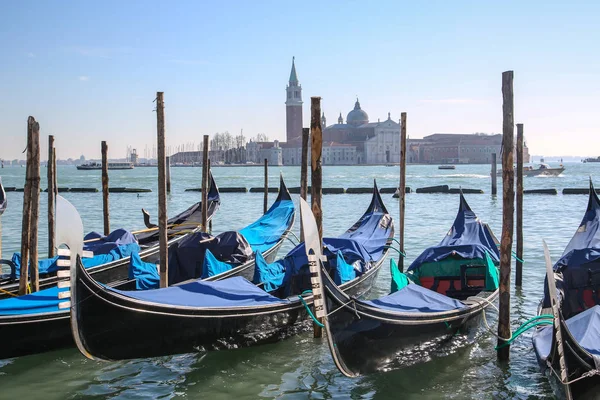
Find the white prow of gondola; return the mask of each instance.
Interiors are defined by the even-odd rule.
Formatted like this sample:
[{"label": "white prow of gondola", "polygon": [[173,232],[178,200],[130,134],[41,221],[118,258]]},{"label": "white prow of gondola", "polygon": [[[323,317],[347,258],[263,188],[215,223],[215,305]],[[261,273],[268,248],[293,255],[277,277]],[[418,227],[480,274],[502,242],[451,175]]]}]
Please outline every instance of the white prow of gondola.
[{"label": "white prow of gondola", "polygon": [[316,318],[322,318],[326,315],[324,307],[323,290],[322,292],[321,280],[319,276],[320,270],[320,262],[322,259],[321,243],[316,223],[311,208],[304,199],[300,198],[300,210],[305,243],[305,248],[311,275],[311,281],[315,314]]},{"label": "white prow of gondola", "polygon": [[573,399],[572,397],[568,383],[568,373],[565,361],[561,327],[559,315],[559,307],[556,288],[556,283],[548,246],[543,239],[544,254],[545,258],[547,279],[549,294],[553,316],[554,329],[560,368],[560,380],[564,385],[565,395],[567,400]]}]

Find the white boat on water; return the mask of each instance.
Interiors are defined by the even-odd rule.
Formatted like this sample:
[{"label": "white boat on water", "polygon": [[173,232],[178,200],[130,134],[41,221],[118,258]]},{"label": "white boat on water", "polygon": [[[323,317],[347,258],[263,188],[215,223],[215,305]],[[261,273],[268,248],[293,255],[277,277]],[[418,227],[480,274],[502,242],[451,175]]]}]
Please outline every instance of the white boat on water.
[{"label": "white boat on water", "polygon": [[[557,168],[551,168],[548,164],[542,163],[537,167],[539,168],[534,168],[531,166],[526,167],[525,165],[523,168],[523,176],[538,176],[542,175],[547,176],[557,176],[561,174],[565,169],[562,164]],[[497,176],[502,176],[502,169],[497,174]]]},{"label": "white boat on water", "polygon": [[[118,170],[133,169],[134,167],[133,163],[129,162],[108,162],[108,170]],[[78,170],[102,170],[102,164],[97,162],[92,162],[76,166]]]}]

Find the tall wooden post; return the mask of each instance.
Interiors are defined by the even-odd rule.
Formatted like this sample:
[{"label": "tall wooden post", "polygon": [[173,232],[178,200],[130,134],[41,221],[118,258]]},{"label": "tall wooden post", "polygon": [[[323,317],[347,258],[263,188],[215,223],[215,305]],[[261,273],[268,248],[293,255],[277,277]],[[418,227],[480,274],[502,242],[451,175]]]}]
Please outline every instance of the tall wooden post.
[{"label": "tall wooden post", "polygon": [[497,155],[496,153],[492,153],[491,166],[491,194],[493,195],[497,195]]},{"label": "tall wooden post", "polygon": [[31,215],[31,206],[32,174],[33,165],[32,164],[33,140],[33,131],[36,130],[39,132],[39,125],[32,116],[29,116],[27,125],[26,178],[24,189],[22,225],[21,244],[21,263],[19,289],[19,295],[26,295],[29,282],[29,253],[30,237]]},{"label": "tall wooden post", "polygon": [[[404,234],[405,212],[406,182],[406,156],[407,116],[406,112],[401,112],[401,143],[400,166],[400,175],[399,198],[399,241],[400,251],[404,254]],[[404,270],[404,257],[400,256],[399,258],[398,267],[402,273]]]},{"label": "tall wooden post", "polygon": [[207,226],[208,198],[208,166],[209,144],[209,136],[204,134],[203,141],[203,152],[202,175],[202,201],[201,203],[202,229],[203,232],[207,232]]},{"label": "tall wooden post", "polygon": [[[510,290],[511,256],[514,222],[514,172],[513,163],[514,141],[514,111],[513,88],[513,71],[506,71],[502,75],[503,114],[502,166],[503,170],[502,178],[503,186],[503,223],[500,250],[499,314],[498,327],[498,336],[506,338],[511,336],[510,323]],[[499,360],[509,360],[510,347],[506,345],[499,349],[497,355]],[[503,340],[498,339],[498,345],[506,344]]]},{"label": "tall wooden post", "polygon": [[171,192],[171,178],[170,161],[170,157],[168,156],[166,156],[166,190],[169,195]]},{"label": "tall wooden post", "polygon": [[268,160],[266,157],[264,160],[264,194],[263,209],[263,213],[266,214],[268,207]]},{"label": "tall wooden post", "polygon": [[48,153],[47,172],[47,182],[48,204],[48,258],[53,258],[55,254],[55,186],[54,188],[56,171],[54,158],[55,154],[54,147],[54,135],[49,135]]},{"label": "tall wooden post", "polygon": [[101,141],[102,163],[102,182],[103,204],[103,213],[104,231],[104,235],[108,235],[110,233],[109,212],[109,187],[108,164],[108,147],[106,141]]},{"label": "tall wooden post", "polygon": [[[207,161],[207,165],[209,181],[207,184],[208,185],[207,190],[209,193],[210,191],[210,185],[212,184],[212,180],[210,178],[212,174],[211,167],[211,162],[210,157]],[[212,225],[213,223],[212,218],[208,223],[208,233],[212,234]],[[208,201],[208,193],[207,195],[207,203]],[[208,204],[207,206],[207,211],[208,209]]]},{"label": "tall wooden post", "polygon": [[[307,181],[308,157],[308,152],[309,128],[302,128],[302,138],[301,161],[301,171],[300,192],[300,196],[306,201],[308,188]],[[304,242],[304,235],[302,223],[301,219],[300,237],[300,241]]]},{"label": "tall wooden post", "polygon": [[31,285],[31,290],[35,292],[39,291],[38,256],[38,230],[40,194],[40,185],[41,181],[40,174],[40,146],[39,123],[36,122],[33,127],[32,138],[32,171],[31,202],[30,242],[29,246],[31,269],[30,275]]},{"label": "tall wooden post", "polygon": [[517,157],[516,198],[516,249],[517,256],[516,265],[516,271],[515,284],[518,288],[522,286],[522,274],[523,264],[521,260],[523,259],[523,149],[524,145],[523,130],[523,124],[517,124],[517,144],[516,149]]},{"label": "tall wooden post", "polygon": [[159,239],[159,250],[160,264],[159,268],[160,282],[160,288],[168,287],[168,251],[167,236],[168,232],[167,223],[167,199],[166,176],[166,149],[164,103],[164,92],[157,92],[156,102],[157,106],[156,110],[157,114],[157,138],[158,184],[158,211]]},{"label": "tall wooden post", "polygon": [[[311,97],[311,186],[311,207],[317,224],[319,235],[319,241],[322,243],[323,232],[322,227],[322,210],[321,206],[322,194],[322,139],[321,110],[320,97]],[[321,327],[314,323],[314,337],[319,339],[323,335]]]}]

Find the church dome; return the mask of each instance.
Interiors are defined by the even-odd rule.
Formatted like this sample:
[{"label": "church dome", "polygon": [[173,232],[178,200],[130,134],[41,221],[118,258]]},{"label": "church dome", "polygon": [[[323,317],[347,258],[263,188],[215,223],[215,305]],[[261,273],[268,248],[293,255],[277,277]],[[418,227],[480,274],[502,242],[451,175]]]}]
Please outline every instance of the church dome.
[{"label": "church dome", "polygon": [[353,126],[359,126],[369,122],[368,114],[363,110],[361,108],[359,102],[357,98],[354,109],[347,114],[346,123]]}]

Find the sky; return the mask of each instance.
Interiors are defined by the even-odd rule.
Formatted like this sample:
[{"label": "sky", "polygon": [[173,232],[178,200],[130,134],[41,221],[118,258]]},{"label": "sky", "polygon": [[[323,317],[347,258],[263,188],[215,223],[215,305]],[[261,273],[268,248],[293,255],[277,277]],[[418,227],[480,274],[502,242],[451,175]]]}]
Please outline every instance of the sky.
[{"label": "sky", "polygon": [[407,112],[407,133],[413,139],[436,133],[502,133],[501,73],[514,70],[515,122],[524,124],[525,139],[533,155],[596,156],[600,154],[600,24],[600,2],[562,1],[377,1],[175,1],[10,1],[3,2],[0,20],[0,159],[24,158],[27,116],[34,116],[40,124],[43,160],[49,133],[55,135],[58,158],[100,158],[100,141],[108,141],[110,158],[124,157],[127,146],[135,147],[142,156],[156,144],[156,116],[153,103],[157,91],[164,91],[167,144],[173,146],[193,142],[199,145],[203,135],[226,131],[251,137],[263,132],[273,139],[285,140],[285,91],[293,56],[303,91],[304,126],[310,126],[310,96],[320,96],[328,124],[335,123],[340,112],[344,117],[353,107],[357,96],[372,122],[390,116],[398,121],[401,112]]}]

